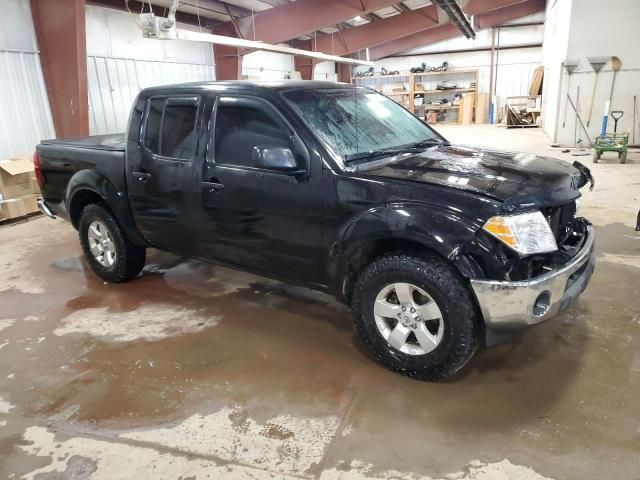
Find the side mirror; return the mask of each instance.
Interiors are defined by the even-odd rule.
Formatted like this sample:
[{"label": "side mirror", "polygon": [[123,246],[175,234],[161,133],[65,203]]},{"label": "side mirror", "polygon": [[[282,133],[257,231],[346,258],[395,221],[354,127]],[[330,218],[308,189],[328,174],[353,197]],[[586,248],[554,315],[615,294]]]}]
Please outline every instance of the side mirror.
[{"label": "side mirror", "polygon": [[305,171],[299,169],[292,150],[288,148],[276,147],[257,147],[253,147],[252,156],[255,166],[259,168],[281,172],[293,175],[298,175]]}]

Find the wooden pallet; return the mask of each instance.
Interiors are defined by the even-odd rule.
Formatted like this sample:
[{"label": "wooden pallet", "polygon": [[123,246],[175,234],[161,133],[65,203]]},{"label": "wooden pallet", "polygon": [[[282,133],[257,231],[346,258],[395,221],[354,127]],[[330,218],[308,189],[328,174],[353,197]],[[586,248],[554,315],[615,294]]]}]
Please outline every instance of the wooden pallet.
[{"label": "wooden pallet", "polygon": [[0,220],[0,226],[10,225],[15,224],[23,223],[38,217],[42,216],[42,213],[38,211],[39,212],[33,212],[23,216],[6,219]]}]

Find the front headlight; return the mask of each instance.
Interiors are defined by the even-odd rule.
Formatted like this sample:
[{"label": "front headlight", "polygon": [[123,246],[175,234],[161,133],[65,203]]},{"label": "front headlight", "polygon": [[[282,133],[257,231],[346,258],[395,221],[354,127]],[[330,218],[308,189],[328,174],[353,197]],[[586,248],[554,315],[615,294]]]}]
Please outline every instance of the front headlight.
[{"label": "front headlight", "polygon": [[550,227],[542,213],[539,211],[506,216],[496,216],[489,219],[482,228],[519,253],[523,255],[556,251],[558,247]]}]

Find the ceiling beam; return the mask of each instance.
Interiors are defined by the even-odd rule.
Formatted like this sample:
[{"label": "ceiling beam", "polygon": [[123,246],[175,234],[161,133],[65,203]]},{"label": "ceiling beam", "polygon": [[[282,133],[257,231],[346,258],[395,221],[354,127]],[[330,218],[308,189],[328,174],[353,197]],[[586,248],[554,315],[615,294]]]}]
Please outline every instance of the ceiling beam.
[{"label": "ceiling beam", "polygon": [[446,13],[452,23],[456,24],[466,38],[475,38],[476,36],[475,32],[466,14],[464,13],[457,0],[434,0],[435,3]]},{"label": "ceiling beam", "polygon": [[239,19],[238,24],[244,38],[262,41],[266,43],[275,44],[288,41],[315,31],[344,22],[353,18],[393,4],[394,0],[369,0],[365,1],[353,0],[295,0],[297,1],[285,4]]},{"label": "ceiling beam", "polygon": [[528,0],[469,0],[467,4],[462,8],[467,15],[471,16],[479,14],[484,13],[505,7],[514,4],[526,2]]},{"label": "ceiling beam", "polygon": [[[372,47],[369,51],[371,60],[377,60],[382,58],[399,54],[417,48],[426,46],[449,39],[458,37],[462,34],[454,24],[448,23],[423,30],[389,42]],[[488,13],[479,15],[482,27],[477,27],[484,29],[498,26],[503,23],[536,13],[545,9],[546,0],[525,0],[499,9],[493,9]],[[491,0],[495,5],[496,0]]]},{"label": "ceiling beam", "polygon": [[409,35],[397,39],[383,44],[372,47],[369,51],[371,60],[376,60],[410,50],[423,46],[435,43],[462,35],[457,26],[451,23],[437,26]]},{"label": "ceiling beam", "polygon": [[[178,11],[176,14],[176,20],[181,23],[209,28],[213,25],[214,21],[211,19],[206,17],[203,12],[200,16],[200,21],[198,20],[198,16],[193,14]],[[127,11],[126,5],[123,0],[88,0],[85,2],[89,5],[93,5],[120,10]],[[143,6],[142,2],[135,0],[129,0],[128,5],[132,13],[137,14],[142,10]],[[165,8],[157,5],[152,5],[152,10],[155,15],[162,16],[164,12]],[[149,5],[145,0],[144,7],[144,11],[149,12]]]},{"label": "ceiling beam", "polygon": [[515,4],[486,13],[474,16],[474,25],[476,29],[484,29],[503,24],[513,20],[531,15],[545,10],[546,4],[546,0],[529,0],[527,1]]},{"label": "ceiling beam", "polygon": [[411,11],[407,6],[402,3],[398,3],[393,5],[393,8],[400,13]]},{"label": "ceiling beam", "polygon": [[332,34],[317,35],[314,44],[314,50],[335,55],[346,55],[420,31],[437,24],[435,6],[430,5],[425,7],[358,26]]}]

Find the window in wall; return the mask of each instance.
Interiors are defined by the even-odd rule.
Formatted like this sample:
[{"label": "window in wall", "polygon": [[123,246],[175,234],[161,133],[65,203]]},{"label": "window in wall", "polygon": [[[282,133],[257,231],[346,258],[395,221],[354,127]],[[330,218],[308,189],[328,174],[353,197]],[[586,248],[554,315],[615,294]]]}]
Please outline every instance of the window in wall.
[{"label": "window in wall", "polygon": [[286,148],[291,148],[289,136],[276,122],[260,109],[245,106],[227,105],[221,105],[217,108],[214,140],[215,144],[214,154],[216,163],[237,166],[255,167],[252,155],[254,147],[271,148],[277,147]]}]

